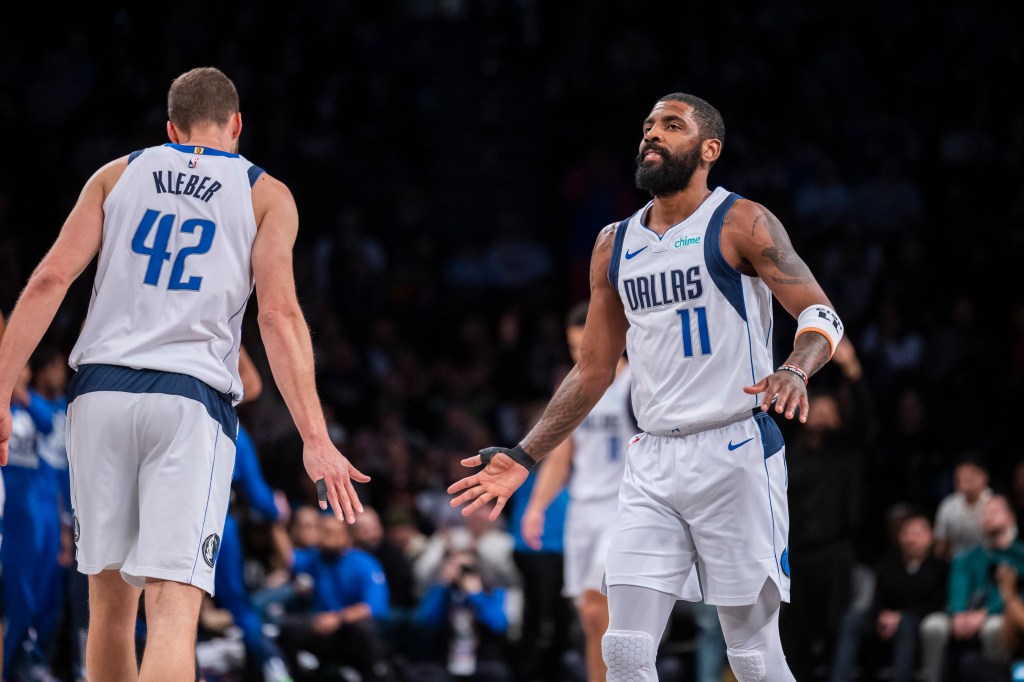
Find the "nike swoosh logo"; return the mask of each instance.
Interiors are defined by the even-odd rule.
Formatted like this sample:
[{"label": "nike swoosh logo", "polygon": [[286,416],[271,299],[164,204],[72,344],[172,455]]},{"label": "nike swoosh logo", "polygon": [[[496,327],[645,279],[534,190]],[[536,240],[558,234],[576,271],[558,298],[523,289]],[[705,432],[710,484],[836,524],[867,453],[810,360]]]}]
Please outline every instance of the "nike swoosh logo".
[{"label": "nike swoosh logo", "polygon": [[648,245],[638,250],[633,252],[629,252],[628,249],[624,257],[628,260],[638,255],[642,252],[648,248]]},{"label": "nike swoosh logo", "polygon": [[741,447],[752,440],[754,439],[752,437],[734,445],[730,439],[727,447],[729,451],[733,451]]}]

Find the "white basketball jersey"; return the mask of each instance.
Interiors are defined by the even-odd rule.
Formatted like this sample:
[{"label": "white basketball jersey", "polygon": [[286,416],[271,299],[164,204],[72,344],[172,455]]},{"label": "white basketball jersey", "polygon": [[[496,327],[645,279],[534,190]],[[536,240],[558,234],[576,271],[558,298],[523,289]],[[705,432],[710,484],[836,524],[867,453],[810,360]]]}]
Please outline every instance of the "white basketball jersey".
[{"label": "white basketball jersey", "polygon": [[106,364],[187,374],[240,401],[243,392],[237,368],[242,320],[252,288],[251,250],[257,232],[250,189],[263,171],[239,155],[203,147],[169,144],[132,153],[125,171],[104,202],[103,236],[93,293],[84,329],[69,359],[73,369],[84,364]]},{"label": "white basketball jersey", "polygon": [[651,204],[618,225],[608,277],[621,296],[628,321],[627,348],[633,376],[632,393],[639,428],[648,433],[674,435],[713,428],[748,413],[760,403],[759,397],[748,395],[741,390],[773,372],[771,352],[772,308],[770,291],[760,278],[743,276],[726,261],[721,252],[719,239],[724,215],[738,197],[719,187],[684,221],[672,227],[661,237],[642,223]]},{"label": "white basketball jersey", "polygon": [[630,406],[631,371],[627,366],[616,378],[600,400],[572,435],[574,453],[573,460],[573,470],[569,485],[570,498],[573,502],[600,499],[616,498],[622,481],[627,443],[636,432],[636,427]]}]

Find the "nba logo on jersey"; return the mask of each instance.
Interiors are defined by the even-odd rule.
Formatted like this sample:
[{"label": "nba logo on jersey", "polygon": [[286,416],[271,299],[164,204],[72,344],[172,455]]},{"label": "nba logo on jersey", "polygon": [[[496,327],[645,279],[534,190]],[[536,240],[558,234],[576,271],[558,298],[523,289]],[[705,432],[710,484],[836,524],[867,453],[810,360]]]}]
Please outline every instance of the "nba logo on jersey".
[{"label": "nba logo on jersey", "polygon": [[199,156],[194,156],[196,157],[192,157],[188,163],[188,167],[191,169],[197,167],[199,162]]},{"label": "nba logo on jersey", "polygon": [[638,442],[642,438],[642,434],[637,434],[631,438],[627,444],[627,448],[633,445]]}]

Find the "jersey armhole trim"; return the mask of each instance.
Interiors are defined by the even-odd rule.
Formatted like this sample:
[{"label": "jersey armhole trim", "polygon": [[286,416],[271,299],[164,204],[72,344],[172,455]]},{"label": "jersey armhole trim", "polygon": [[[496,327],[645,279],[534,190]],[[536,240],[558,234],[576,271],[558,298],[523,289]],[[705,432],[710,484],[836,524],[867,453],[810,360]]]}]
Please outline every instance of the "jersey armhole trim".
[{"label": "jersey armhole trim", "polygon": [[248,178],[250,183],[250,187],[254,187],[255,183],[264,172],[265,174],[265,170],[253,164],[249,168],[247,172]]},{"label": "jersey armhole trim", "polygon": [[714,212],[709,223],[704,244],[704,255],[709,273],[714,283],[745,323],[747,319],[742,288],[742,275],[726,261],[721,251],[720,240],[721,231],[725,215],[731,206],[741,197],[734,193],[730,193]]},{"label": "jersey armhole trim", "polygon": [[617,290],[619,268],[624,240],[631,217],[625,219],[618,224],[612,250],[611,258],[608,269],[608,279],[613,288]]},{"label": "jersey armhole trim", "polygon": [[146,149],[141,149],[131,152],[128,156],[127,164],[130,164],[142,154]]}]

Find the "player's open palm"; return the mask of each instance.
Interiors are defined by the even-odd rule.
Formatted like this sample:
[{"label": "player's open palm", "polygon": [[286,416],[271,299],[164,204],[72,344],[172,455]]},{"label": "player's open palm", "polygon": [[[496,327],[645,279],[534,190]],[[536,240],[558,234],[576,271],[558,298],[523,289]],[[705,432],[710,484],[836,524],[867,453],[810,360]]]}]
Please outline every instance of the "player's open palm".
[{"label": "player's open palm", "polygon": [[[499,452],[493,455],[486,467],[480,472],[462,479],[450,486],[447,493],[454,494],[464,491],[450,502],[452,507],[458,507],[469,503],[462,511],[462,516],[469,516],[493,500],[497,502],[488,517],[492,520],[496,520],[510,497],[528,477],[529,473],[526,468],[507,455]],[[478,455],[462,460],[462,465],[468,467],[479,467],[482,463],[482,456]]]},{"label": "player's open palm", "polygon": [[9,405],[4,404],[0,404],[0,466],[6,466],[8,459],[8,447],[12,432],[12,419]]},{"label": "player's open palm", "polygon": [[359,471],[329,442],[305,444],[303,451],[303,462],[308,475],[316,483],[319,502],[321,509],[326,509],[328,502],[339,520],[347,519],[348,523],[354,523],[356,511],[362,513],[363,509],[351,481],[354,480],[363,483],[370,481],[370,477]]}]

